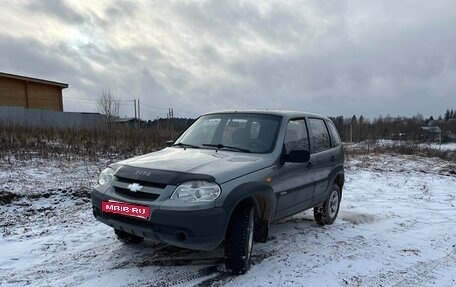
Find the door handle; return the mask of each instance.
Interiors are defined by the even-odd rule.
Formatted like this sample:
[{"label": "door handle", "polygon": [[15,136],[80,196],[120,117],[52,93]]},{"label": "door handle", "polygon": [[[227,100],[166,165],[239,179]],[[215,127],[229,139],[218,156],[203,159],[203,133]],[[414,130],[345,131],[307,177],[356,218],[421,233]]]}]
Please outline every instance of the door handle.
[{"label": "door handle", "polygon": [[335,156],[331,156],[330,160],[331,162],[335,162],[336,161],[336,157]]},{"label": "door handle", "polygon": [[310,169],[315,165],[311,162],[308,162],[307,167],[309,169]]}]

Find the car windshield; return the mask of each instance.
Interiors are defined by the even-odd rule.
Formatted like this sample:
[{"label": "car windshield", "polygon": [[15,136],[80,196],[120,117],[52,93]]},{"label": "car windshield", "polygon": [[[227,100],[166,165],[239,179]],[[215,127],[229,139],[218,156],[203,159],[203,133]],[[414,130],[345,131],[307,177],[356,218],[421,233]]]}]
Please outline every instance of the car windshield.
[{"label": "car windshield", "polygon": [[258,114],[250,114],[235,113],[231,114],[217,114],[202,116],[190,127],[184,133],[175,143],[174,146],[203,148],[210,149],[221,149],[239,152],[266,153],[272,151],[275,141],[281,120],[281,116]]}]

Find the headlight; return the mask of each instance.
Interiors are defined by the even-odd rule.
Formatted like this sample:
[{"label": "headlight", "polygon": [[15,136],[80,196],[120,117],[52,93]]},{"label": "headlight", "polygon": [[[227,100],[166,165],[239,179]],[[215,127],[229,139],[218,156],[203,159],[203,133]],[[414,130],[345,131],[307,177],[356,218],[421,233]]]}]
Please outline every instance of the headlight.
[{"label": "headlight", "polygon": [[179,185],[172,194],[171,199],[187,201],[193,202],[204,201],[212,201],[218,198],[221,192],[219,185],[213,182],[201,181],[188,181],[190,182],[185,182]]},{"label": "headlight", "polygon": [[108,167],[101,172],[99,176],[98,182],[100,185],[109,184],[112,180],[114,176],[115,172],[112,168]]}]

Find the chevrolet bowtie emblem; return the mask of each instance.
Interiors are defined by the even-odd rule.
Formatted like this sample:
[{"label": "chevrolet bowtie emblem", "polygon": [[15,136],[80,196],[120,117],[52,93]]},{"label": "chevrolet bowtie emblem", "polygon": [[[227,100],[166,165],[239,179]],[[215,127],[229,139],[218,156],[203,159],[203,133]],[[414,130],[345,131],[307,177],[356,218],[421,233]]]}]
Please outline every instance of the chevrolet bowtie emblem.
[{"label": "chevrolet bowtie emblem", "polygon": [[142,190],[143,188],[143,186],[137,183],[133,183],[129,185],[128,186],[127,188],[132,192],[138,192]]}]

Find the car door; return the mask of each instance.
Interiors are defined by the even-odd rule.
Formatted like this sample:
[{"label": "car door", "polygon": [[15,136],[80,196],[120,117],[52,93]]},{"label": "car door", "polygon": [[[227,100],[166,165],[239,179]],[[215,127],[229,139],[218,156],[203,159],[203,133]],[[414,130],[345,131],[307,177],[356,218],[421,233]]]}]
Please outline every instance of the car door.
[{"label": "car door", "polygon": [[[278,166],[278,170],[279,182],[277,188],[277,193],[278,199],[276,219],[279,219],[294,214],[311,206],[314,192],[314,180],[311,171],[314,164],[312,158],[309,162],[303,163],[282,162]],[[305,119],[293,119],[288,122],[285,138],[283,145],[283,153],[287,154],[292,150],[309,150],[310,148],[308,131]]]},{"label": "car door", "polygon": [[329,182],[329,176],[332,170],[334,158],[334,153],[331,149],[331,144],[330,137],[327,126],[323,118],[309,118],[309,127],[310,140],[312,147],[312,157],[314,161],[313,173],[315,182],[314,201],[313,203],[319,203],[323,200],[324,201]]}]

